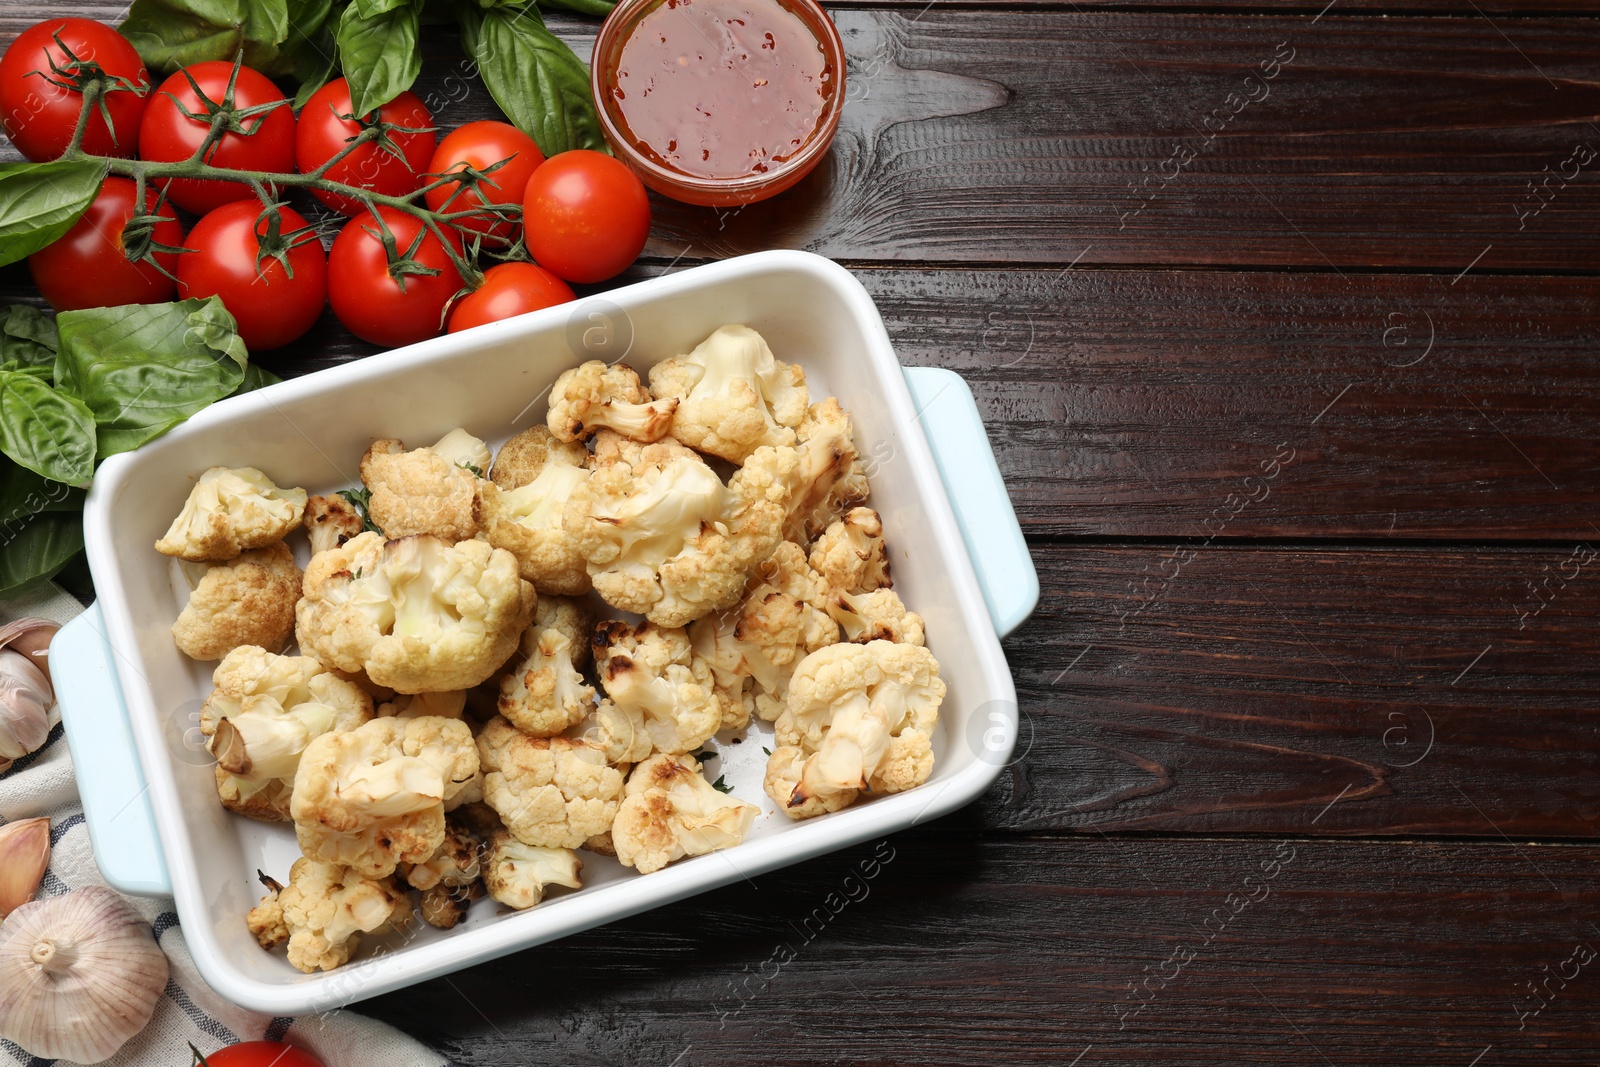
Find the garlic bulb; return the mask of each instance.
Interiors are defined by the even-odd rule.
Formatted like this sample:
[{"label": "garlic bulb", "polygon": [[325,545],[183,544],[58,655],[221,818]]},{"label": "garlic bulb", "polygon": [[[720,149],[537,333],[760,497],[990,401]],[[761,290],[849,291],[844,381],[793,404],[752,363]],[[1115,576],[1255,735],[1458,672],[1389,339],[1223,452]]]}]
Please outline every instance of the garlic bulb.
[{"label": "garlic bulb", "polygon": [[48,818],[37,818],[0,826],[0,921],[33,898],[47,867],[51,850],[50,843],[49,822]]},{"label": "garlic bulb", "polygon": [[9,769],[14,761],[41,748],[49,734],[48,712],[55,699],[48,669],[47,648],[59,625],[49,620],[30,618],[16,621],[0,628],[0,774]]},{"label": "garlic bulb", "polygon": [[108,1058],[147,1024],[168,980],[169,964],[148,926],[116,893],[101,887],[88,887],[21,906],[0,925],[0,1035],[38,1057],[96,1064]]}]

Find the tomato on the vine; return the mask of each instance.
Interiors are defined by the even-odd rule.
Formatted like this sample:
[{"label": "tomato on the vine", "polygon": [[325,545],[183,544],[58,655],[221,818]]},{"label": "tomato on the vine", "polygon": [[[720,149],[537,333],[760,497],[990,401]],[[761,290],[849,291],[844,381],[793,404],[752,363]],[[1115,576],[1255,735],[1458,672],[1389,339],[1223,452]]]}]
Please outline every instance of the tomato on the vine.
[{"label": "tomato on the vine", "polygon": [[55,18],[35,25],[22,32],[0,58],[0,125],[21,154],[34,162],[58,158],[69,146],[82,109],[83,95],[76,86],[96,68],[106,76],[104,103],[112,121],[109,129],[99,107],[91,111],[82,142],[83,150],[99,155],[134,156],[138,146],[141,119],[146,109],[150,82],[147,70],[133,46],[112,27],[84,18]]},{"label": "tomato on the vine", "polygon": [[[414,216],[384,206],[377,211],[392,236],[400,261],[390,265],[378,221],[369,214],[347,222],[329,250],[330,302],[338,319],[357,336],[376,344],[393,347],[411,344],[441,333],[445,308],[462,286],[461,276],[443,243]],[[444,231],[458,255],[462,249],[453,232]]]},{"label": "tomato on the vine", "polygon": [[486,271],[481,285],[456,303],[451,312],[448,332],[454,333],[493,321],[497,321],[574,300],[576,294],[564,281],[539,266],[522,262],[510,262],[495,266]]},{"label": "tomato on the vine", "polygon": [[[147,161],[176,162],[189,159],[205,139],[211,120],[206,117],[221,108],[235,66],[225,61],[209,61],[193,65],[172,75],[158,87],[145,111],[140,132],[140,156]],[[242,116],[236,113],[286,100],[269,78],[249,68],[239,67],[234,87],[233,114],[228,120],[228,130],[208,152],[204,161],[217,167],[240,170],[291,172],[295,166],[295,120],[287,102]],[[248,184],[223,180],[172,179],[167,186],[168,197],[178,206],[200,215],[226,203],[255,196]],[[190,83],[190,77],[205,96],[203,101]]]},{"label": "tomato on the vine", "polygon": [[557,154],[534,172],[524,192],[524,218],[527,248],[537,262],[568,282],[588,283],[604,281],[621,272],[636,259],[647,241],[651,214],[645,189],[639,178],[624,163],[600,152],[580,149]]},{"label": "tomato on the vine", "polygon": [[[124,230],[136,213],[136,182],[120,177],[107,177],[91,206],[61,238],[28,257],[30,270],[41,295],[58,311],[128,304],[156,303],[171,300],[175,292],[179,254],[152,251],[154,261],[131,262],[124,244]],[[171,208],[163,204],[157,210],[154,197],[147,189],[145,209],[137,214],[159,216],[147,233],[151,244],[175,248],[183,246],[184,232]]]},{"label": "tomato on the vine", "polygon": [[204,1055],[203,1060],[207,1067],[324,1067],[322,1061],[307,1051],[283,1042],[273,1041],[250,1041],[223,1047],[215,1052]]},{"label": "tomato on the vine", "polygon": [[[359,120],[353,117],[348,81],[341,77],[325,85],[310,97],[299,116],[295,154],[301,173],[310,173],[342,151],[363,129],[376,123],[426,132],[403,132],[395,128],[384,133],[399,155],[372,141],[361,145],[327,171],[325,179],[394,196],[403,196],[420,188],[436,143],[430,112],[417,95],[407,90]],[[318,200],[351,217],[366,211],[358,199],[313,189]]]},{"label": "tomato on the vine", "polygon": [[[427,169],[433,175],[444,175],[470,166],[481,173],[503,160],[484,180],[464,190],[461,181],[441,186],[426,193],[427,205],[434,211],[459,212],[488,205],[520,205],[530,176],[546,160],[534,139],[509,123],[485,120],[465,124],[447,135],[434,153]],[[452,222],[458,228],[485,236],[485,244],[510,245],[523,228],[518,222],[486,215],[465,217]]]},{"label": "tomato on the vine", "polygon": [[327,292],[327,260],[315,233],[301,214],[280,205],[276,233],[259,200],[229,202],[205,215],[190,232],[187,245],[194,251],[181,257],[178,273],[180,295],[184,298],[218,296],[235,319],[240,336],[251,351],[275,349],[300,338],[321,314]]}]

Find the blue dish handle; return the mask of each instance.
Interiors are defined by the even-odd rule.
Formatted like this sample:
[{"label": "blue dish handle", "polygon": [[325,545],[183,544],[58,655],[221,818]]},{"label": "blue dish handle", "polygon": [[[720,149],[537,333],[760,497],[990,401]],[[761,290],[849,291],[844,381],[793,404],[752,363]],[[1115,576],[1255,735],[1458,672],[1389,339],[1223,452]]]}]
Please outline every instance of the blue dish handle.
[{"label": "blue dish handle", "polygon": [[54,671],[56,694],[66,732],[95,860],[106,882],[123,893],[146,896],[171,896],[171,882],[161,851],[145,781],[137,756],[125,705],[98,606],[93,606],[63,627],[51,642],[52,662],[67,668]]},{"label": "blue dish handle", "polygon": [[1020,626],[1036,609],[1040,593],[1038,577],[972,393],[960,374],[941,368],[904,368],[904,375],[989,610],[996,633],[1003,638]]}]

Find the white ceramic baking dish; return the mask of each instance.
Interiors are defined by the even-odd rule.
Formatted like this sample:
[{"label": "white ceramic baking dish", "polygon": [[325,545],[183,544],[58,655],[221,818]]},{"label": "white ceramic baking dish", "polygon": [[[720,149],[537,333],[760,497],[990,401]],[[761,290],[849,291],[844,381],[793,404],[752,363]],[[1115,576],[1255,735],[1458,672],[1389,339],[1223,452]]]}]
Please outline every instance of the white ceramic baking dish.
[{"label": "white ceramic baking dish", "polygon": [[[338,367],[220,403],[136,452],[111,458],[99,469],[85,510],[86,540],[99,603],[58,636],[51,656],[98,862],[110,882],[128,892],[172,896],[199,969],[217,991],[246,1007],[280,1016],[322,1010],[405,986],[939,816],[973,800],[989,786],[1011,754],[1018,724],[1014,688],[998,639],[1030,614],[1039,595],[1036,576],[969,391],[958,375],[934,369],[901,370],[871,297],[844,268],[806,252],[768,252],[679,272],[582,301]],[[422,445],[460,424],[496,444],[544,416],[543,393],[561,370],[588,358],[625,359],[639,370],[690,347],[728,321],[758,328],[781,358],[803,364],[815,398],[835,393],[853,413],[857,440],[891,544],[896,589],[926,619],[928,639],[949,684],[930,783],[811,821],[792,824],[765,796],[760,783],[771,728],[757,725],[740,745],[719,741],[721,772],[739,797],[764,805],[751,835],[735,849],[687,860],[645,877],[585,852],[585,886],[515,914],[482,900],[458,929],[367,943],[357,961],[333,973],[304,976],[253,943],[243,917],[260,896],[257,868],[284,877],[297,852],[291,827],[258,824],[223,812],[214,798],[211,767],[193,726],[212,668],[179,655],[168,632],[187,591],[173,564],[150,547],[182,504],[194,477],[210,465],[257,465],[280,483],[323,493],[356,484],[357,460],[373,438],[387,436]]]}]

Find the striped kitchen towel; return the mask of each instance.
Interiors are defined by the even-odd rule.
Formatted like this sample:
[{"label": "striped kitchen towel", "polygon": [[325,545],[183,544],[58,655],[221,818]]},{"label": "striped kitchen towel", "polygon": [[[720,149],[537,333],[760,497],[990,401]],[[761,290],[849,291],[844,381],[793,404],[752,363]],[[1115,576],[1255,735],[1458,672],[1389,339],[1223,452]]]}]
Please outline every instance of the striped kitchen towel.
[{"label": "striped kitchen towel", "polygon": [[[273,1018],[238,1008],[211,990],[194,967],[171,899],[126,898],[150,923],[171,964],[171,979],[148,1027],[105,1063],[119,1067],[170,1067],[191,1063],[190,1042],[204,1054],[236,1042],[263,1039],[286,1041],[310,1051],[332,1067],[449,1067],[444,1058],[390,1027],[347,1010],[300,1018]],[[0,775],[0,823],[41,816],[51,819],[52,857],[39,896],[54,896],[82,886],[105,884],[96,868],[59,717],[52,711],[52,728],[45,746]],[[43,593],[0,604],[0,622],[29,615],[66,622],[83,609],[73,597],[52,587]],[[37,1058],[12,1043],[0,1039],[0,1066],[46,1067],[54,1061]]]}]

